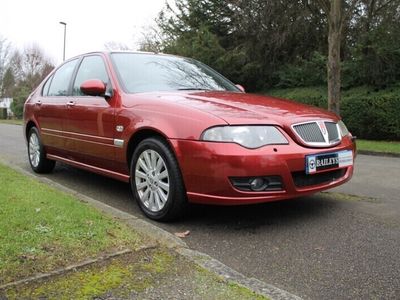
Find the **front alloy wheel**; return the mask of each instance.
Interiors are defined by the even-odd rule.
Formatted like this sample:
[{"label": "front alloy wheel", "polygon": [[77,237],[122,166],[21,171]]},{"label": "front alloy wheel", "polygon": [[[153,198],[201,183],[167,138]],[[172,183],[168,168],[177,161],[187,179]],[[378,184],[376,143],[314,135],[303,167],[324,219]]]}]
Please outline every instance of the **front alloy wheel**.
[{"label": "front alloy wheel", "polygon": [[135,172],[135,179],[136,189],[141,202],[148,209],[153,212],[160,212],[164,207],[168,199],[170,186],[170,181],[167,167],[162,157],[154,150],[148,149],[141,153],[136,163]]},{"label": "front alloy wheel", "polygon": [[131,164],[131,186],[134,197],[142,210],[146,216],[152,219],[160,221],[169,221],[181,216],[186,205],[186,192],[183,183],[181,174],[175,157],[165,140],[157,137],[153,137],[144,140],[140,142],[133,154]]}]

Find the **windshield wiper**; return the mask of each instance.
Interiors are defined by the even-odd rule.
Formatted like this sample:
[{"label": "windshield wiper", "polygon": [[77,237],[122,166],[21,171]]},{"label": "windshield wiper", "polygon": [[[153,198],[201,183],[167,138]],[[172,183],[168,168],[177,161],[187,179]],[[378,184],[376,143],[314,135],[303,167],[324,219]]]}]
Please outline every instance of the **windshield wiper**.
[{"label": "windshield wiper", "polygon": [[178,90],[200,90],[209,91],[210,89],[203,88],[189,87],[187,88],[178,88]]}]

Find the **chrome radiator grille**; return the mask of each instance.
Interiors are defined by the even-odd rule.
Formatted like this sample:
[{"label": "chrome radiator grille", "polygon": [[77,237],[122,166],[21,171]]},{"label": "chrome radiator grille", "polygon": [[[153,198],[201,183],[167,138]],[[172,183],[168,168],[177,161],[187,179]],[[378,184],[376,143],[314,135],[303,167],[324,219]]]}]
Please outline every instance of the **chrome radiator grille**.
[{"label": "chrome radiator grille", "polygon": [[314,121],[310,122],[302,123],[292,125],[292,127],[297,136],[300,138],[302,142],[310,146],[319,147],[327,147],[335,145],[341,142],[341,138],[338,125],[334,122],[330,121]]}]

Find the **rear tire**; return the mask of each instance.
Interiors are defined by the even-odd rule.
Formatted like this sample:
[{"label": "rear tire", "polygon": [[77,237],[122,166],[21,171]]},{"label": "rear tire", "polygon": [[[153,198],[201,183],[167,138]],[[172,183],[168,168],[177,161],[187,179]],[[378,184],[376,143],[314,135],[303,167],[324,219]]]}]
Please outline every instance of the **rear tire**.
[{"label": "rear tire", "polygon": [[55,161],[47,159],[45,150],[41,141],[39,133],[36,127],[32,127],[29,131],[28,136],[28,156],[29,162],[33,171],[37,173],[49,173],[54,169],[55,165]]},{"label": "rear tire", "polygon": [[159,221],[171,221],[182,216],[187,204],[186,192],[179,167],[175,157],[168,145],[163,139],[156,137],[146,139],[139,143],[133,154],[130,167],[131,177],[131,187],[134,197],[142,211],[148,218]]}]

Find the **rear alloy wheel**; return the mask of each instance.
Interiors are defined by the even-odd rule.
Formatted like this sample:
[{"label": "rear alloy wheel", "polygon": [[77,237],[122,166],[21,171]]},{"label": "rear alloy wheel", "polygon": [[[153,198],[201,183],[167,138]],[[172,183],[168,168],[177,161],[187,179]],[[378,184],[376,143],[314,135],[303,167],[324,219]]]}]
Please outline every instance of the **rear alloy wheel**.
[{"label": "rear alloy wheel", "polygon": [[28,134],[28,156],[31,167],[36,173],[48,173],[53,170],[55,165],[55,161],[46,158],[46,154],[37,129],[36,127],[32,127]]},{"label": "rear alloy wheel", "polygon": [[159,138],[149,138],[142,141],[136,149],[133,155],[131,163],[131,187],[135,198],[144,214],[148,217],[155,220],[164,221],[175,219],[181,215],[186,204],[186,195],[178,165],[174,156],[165,141]]}]

